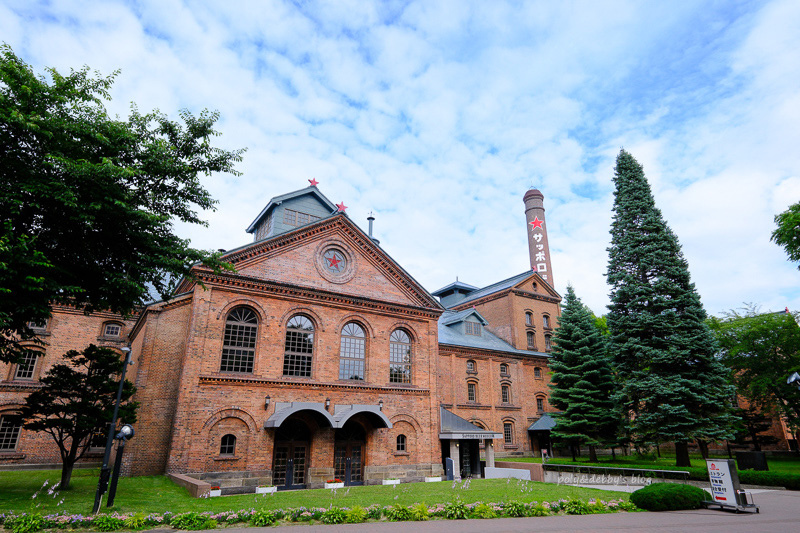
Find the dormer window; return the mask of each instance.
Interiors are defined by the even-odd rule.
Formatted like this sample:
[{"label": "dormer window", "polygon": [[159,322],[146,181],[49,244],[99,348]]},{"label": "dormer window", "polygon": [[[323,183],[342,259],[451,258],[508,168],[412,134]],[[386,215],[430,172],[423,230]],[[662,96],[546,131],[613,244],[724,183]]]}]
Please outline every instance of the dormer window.
[{"label": "dormer window", "polygon": [[470,335],[481,336],[481,324],[476,322],[465,322],[465,334]]},{"label": "dormer window", "polygon": [[108,323],[104,325],[103,336],[108,337],[119,337],[121,332],[121,326],[118,324],[112,323]]}]

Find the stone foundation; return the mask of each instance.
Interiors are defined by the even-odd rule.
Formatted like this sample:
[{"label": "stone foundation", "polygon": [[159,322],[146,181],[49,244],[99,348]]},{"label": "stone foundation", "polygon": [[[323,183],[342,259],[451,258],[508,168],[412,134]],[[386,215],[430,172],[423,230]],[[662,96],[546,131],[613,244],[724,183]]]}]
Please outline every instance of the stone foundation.
[{"label": "stone foundation", "polygon": [[431,463],[427,464],[420,464],[402,465],[398,464],[390,465],[368,465],[364,467],[364,481],[366,485],[380,485],[384,479],[390,479],[394,478],[398,479],[402,482],[424,482],[426,477],[443,476],[444,472],[442,464],[438,463]]},{"label": "stone foundation", "polygon": [[245,494],[254,493],[257,486],[272,485],[272,470],[259,470],[261,471],[238,472],[234,471],[230,472],[218,472],[196,473],[185,474],[185,476],[208,484],[211,486],[219,486],[223,495]]}]

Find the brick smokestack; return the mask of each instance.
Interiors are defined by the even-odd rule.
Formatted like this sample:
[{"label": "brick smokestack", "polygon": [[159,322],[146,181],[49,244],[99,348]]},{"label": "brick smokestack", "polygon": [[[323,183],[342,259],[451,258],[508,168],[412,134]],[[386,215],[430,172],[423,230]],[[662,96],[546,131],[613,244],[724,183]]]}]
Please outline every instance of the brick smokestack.
[{"label": "brick smokestack", "polygon": [[544,195],[537,189],[529,189],[524,196],[525,212],[526,217],[531,268],[536,271],[549,285],[554,286],[547,231],[547,227],[545,223],[545,210],[543,204]]}]

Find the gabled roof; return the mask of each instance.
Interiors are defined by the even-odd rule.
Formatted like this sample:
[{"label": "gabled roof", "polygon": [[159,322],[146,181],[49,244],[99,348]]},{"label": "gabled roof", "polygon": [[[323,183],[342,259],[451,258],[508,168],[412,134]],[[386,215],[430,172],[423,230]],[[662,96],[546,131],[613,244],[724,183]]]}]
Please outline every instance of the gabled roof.
[{"label": "gabled roof", "polygon": [[329,200],[314,186],[309,187],[272,198],[256,218],[248,227],[246,233],[253,233],[260,222],[264,217],[268,215],[271,210],[281,203],[285,201],[306,195],[310,195],[314,197],[331,210],[331,215],[335,214],[338,210],[337,206]]},{"label": "gabled roof", "polygon": [[470,293],[463,299],[452,305],[460,307],[466,303],[498,292],[512,288],[534,274],[539,282],[543,284],[558,297],[558,295],[553,288],[532,269],[522,273],[474,291]]},{"label": "gabled roof", "polygon": [[469,439],[484,439],[503,438],[502,434],[480,428],[443,407],[440,407],[440,413],[441,427],[440,438]]},{"label": "gabled roof", "polygon": [[474,335],[467,335],[456,328],[448,326],[460,322],[470,314],[477,312],[471,308],[460,312],[446,311],[440,318],[438,322],[438,338],[439,344],[504,352],[511,354],[544,357],[551,358],[549,354],[535,351],[521,350],[517,349],[502,339],[493,334],[484,327],[480,336]]},{"label": "gabled roof", "polygon": [[489,322],[476,310],[471,308],[469,309],[454,313],[446,313],[447,316],[442,316],[439,323],[446,326],[462,322],[471,316],[475,316],[484,327]]}]

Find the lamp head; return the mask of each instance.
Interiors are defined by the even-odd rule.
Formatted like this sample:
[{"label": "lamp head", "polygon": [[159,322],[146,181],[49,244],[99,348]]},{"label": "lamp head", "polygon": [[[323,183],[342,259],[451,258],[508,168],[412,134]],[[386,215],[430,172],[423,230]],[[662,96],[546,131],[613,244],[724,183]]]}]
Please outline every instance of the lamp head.
[{"label": "lamp head", "polygon": [[124,439],[126,440],[132,438],[135,434],[134,427],[129,424],[124,424],[116,436],[117,439]]}]

